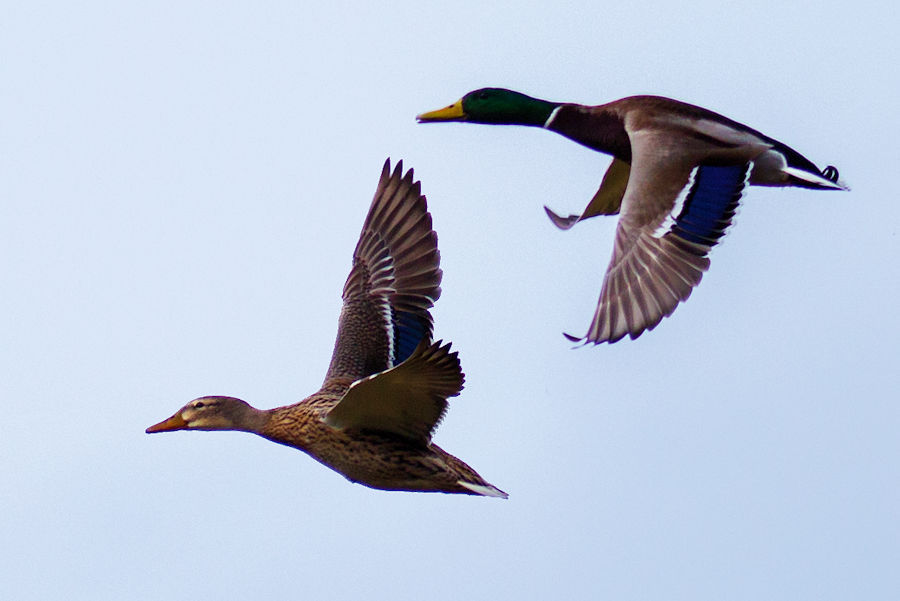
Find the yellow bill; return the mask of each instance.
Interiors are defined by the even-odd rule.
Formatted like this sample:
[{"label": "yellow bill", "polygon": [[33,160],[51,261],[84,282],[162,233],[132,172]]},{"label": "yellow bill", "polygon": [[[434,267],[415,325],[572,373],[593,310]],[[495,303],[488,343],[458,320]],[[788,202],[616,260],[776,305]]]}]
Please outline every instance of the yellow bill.
[{"label": "yellow bill", "polygon": [[466,116],[462,106],[462,98],[453,104],[444,108],[420,114],[416,116],[417,122],[448,121],[456,121],[464,119]]}]

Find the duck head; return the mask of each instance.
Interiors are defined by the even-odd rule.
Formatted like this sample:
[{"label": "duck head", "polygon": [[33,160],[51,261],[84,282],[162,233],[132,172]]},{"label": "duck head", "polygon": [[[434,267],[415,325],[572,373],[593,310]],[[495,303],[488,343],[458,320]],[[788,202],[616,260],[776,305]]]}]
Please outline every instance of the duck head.
[{"label": "duck head", "polygon": [[254,417],[260,412],[238,398],[223,396],[207,396],[192,400],[169,418],[146,429],[146,433],[152,433],[182,430],[249,430],[251,425],[255,422]]},{"label": "duck head", "polygon": [[518,92],[501,88],[484,88],[468,93],[455,103],[444,108],[417,115],[417,122],[461,121],[488,124],[507,124],[537,126],[542,127],[560,104],[534,98]]}]

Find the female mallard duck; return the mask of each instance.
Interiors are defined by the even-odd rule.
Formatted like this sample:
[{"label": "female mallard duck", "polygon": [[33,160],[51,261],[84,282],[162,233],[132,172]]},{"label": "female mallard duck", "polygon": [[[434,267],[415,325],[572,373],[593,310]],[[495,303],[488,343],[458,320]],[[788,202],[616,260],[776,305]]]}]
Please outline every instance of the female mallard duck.
[{"label": "female mallard duck", "polygon": [[447,398],[459,394],[465,381],[456,352],[450,352],[450,344],[432,343],[433,321],[429,311],[441,293],[440,257],[426,202],[411,169],[402,176],[402,160],[391,175],[389,161],[385,165],[353,256],[353,264],[343,290],[343,303],[333,355],[321,390],[297,404],[259,411],[240,399],[220,396],[201,397],[190,402],[170,418],[145,430],[150,433],[178,430],[236,430],[254,433],[275,442],[298,448],[350,480],[377,489],[457,493],[507,498],[507,494],[482,479],[471,467],[431,442],[432,434],[447,409]]},{"label": "female mallard duck", "polygon": [[635,96],[596,106],[544,101],[505,89],[487,88],[471,92],[449,107],[418,115],[418,122],[456,121],[533,126],[552,130],[583,145],[614,156],[598,190],[582,214],[563,217],[544,207],[550,219],[563,230],[582,220],[599,215],[621,214],[618,222],[612,258],[603,281],[598,305],[588,332],[581,340],[592,343],[615,342],[628,334],[632,339],[651,329],[687,298],[709,266],[708,254],[730,225],[746,185],[793,186],[824,190],[847,189],[838,180],[838,170],[831,166],[822,170],[790,147],[712,111],[663,97]]}]

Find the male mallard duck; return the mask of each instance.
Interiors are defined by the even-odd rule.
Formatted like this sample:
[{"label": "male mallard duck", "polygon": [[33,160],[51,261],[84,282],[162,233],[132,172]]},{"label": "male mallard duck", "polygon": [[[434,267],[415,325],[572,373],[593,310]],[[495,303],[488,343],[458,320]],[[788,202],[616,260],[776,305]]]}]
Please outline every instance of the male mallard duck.
[{"label": "male mallard duck", "polygon": [[419,122],[458,121],[491,124],[509,124],[540,127],[554,131],[587,147],[614,156],[598,190],[582,214],[563,217],[544,207],[552,222],[563,230],[582,220],[599,215],[621,214],[618,222],[612,258],[603,280],[599,302],[587,334],[581,340],[593,343],[614,342],[627,335],[634,339],[672,313],[680,301],[686,300],[709,266],[708,253],[728,229],[746,185],[793,186],[824,190],[847,189],[838,180],[838,170],[831,166],[821,170],[793,149],[746,126],[703,108],[657,96],[634,96],[597,106],[550,102],[505,89],[487,88],[470,92],[451,106],[416,116]]},{"label": "male mallard duck", "polygon": [[447,409],[447,398],[459,394],[465,381],[456,352],[450,352],[450,344],[432,343],[433,321],[429,311],[440,295],[442,274],[437,239],[419,182],[413,182],[413,169],[402,176],[402,160],[391,175],[389,161],[385,165],[354,254],[352,268],[344,286],[343,303],[333,355],[321,390],[296,404],[262,411],[234,397],[210,396],[192,400],[170,418],[145,430],[150,433],[178,430],[236,430],[254,433],[275,442],[298,448],[350,480],[377,489],[457,493],[507,498],[507,494],[482,479],[470,466],[431,442],[432,434]]}]

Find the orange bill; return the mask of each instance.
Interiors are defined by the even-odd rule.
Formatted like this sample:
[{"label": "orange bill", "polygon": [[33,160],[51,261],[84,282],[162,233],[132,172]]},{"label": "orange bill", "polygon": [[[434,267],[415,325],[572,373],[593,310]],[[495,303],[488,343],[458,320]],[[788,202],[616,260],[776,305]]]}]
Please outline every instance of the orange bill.
[{"label": "orange bill", "polygon": [[180,412],[167,419],[146,429],[146,433],[151,433],[171,431],[184,429],[187,427],[187,423],[181,416]]}]

